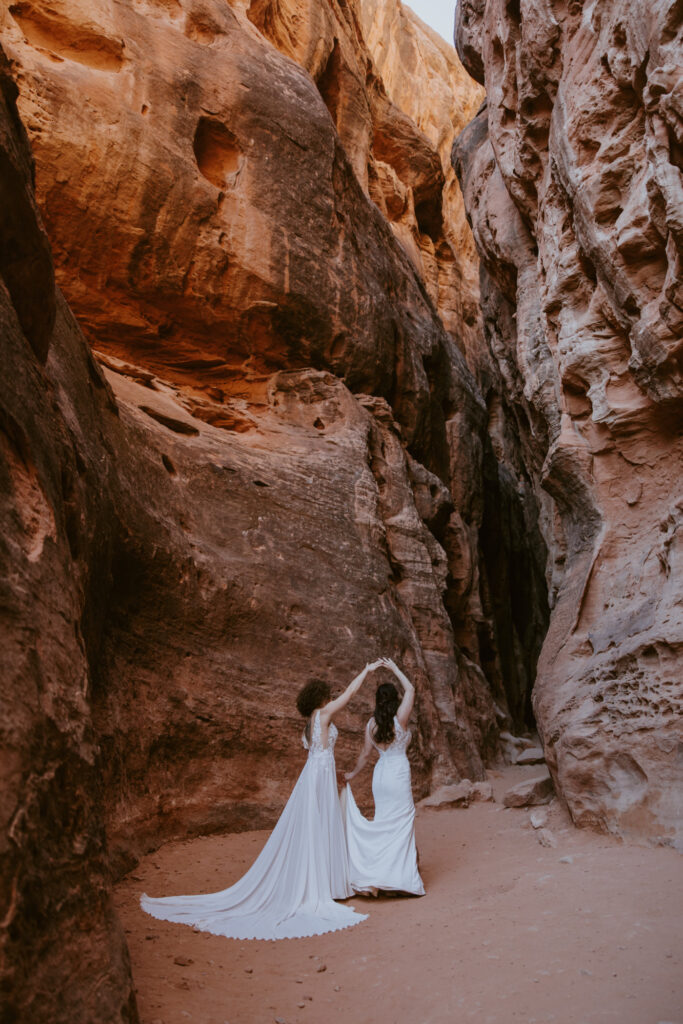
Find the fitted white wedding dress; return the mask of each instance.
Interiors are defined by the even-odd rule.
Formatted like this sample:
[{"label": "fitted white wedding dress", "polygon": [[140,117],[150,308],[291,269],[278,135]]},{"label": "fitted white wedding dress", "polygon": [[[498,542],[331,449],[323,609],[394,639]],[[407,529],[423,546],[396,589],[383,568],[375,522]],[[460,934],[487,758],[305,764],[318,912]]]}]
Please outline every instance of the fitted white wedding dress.
[{"label": "fitted white wedding dress", "polygon": [[217,893],[155,898],[143,894],[140,901],[143,909],[155,918],[186,924],[210,933],[238,939],[279,939],[311,936],[347,928],[368,917],[333,901],[352,896],[341,808],[337,788],[333,749],[338,734],[335,724],[329,726],[327,747],[322,746],[319,712],[313,714],[310,743],[303,737],[308,758],[279,820],[259,856],[247,873],[231,887]]},{"label": "fitted white wedding dress", "polygon": [[415,810],[412,794],[410,765],[406,753],[412,733],[401,726],[398,718],[394,717],[394,739],[388,747],[382,749],[374,741],[368,725],[368,734],[380,757],[373,771],[372,788],[375,805],[375,815],[372,821],[365,818],[358,808],[349,785],[345,789],[345,821],[351,885],[355,892],[395,891],[424,896],[425,890],[418,870],[414,830]]}]

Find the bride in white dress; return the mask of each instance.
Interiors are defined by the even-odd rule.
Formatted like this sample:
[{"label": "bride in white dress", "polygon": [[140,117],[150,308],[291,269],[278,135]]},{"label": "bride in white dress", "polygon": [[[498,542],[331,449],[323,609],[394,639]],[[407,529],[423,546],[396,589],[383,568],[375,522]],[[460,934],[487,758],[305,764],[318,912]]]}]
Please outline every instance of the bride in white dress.
[{"label": "bride in white dress", "polygon": [[[415,810],[412,794],[410,765],[406,753],[412,735],[407,727],[415,697],[414,687],[402,671],[390,659],[382,659],[382,665],[392,671],[403,687],[402,699],[393,683],[382,683],[377,689],[375,713],[366,726],[364,745],[355,768],[344,776],[347,781],[345,793],[345,822],[351,886],[355,892],[377,894],[378,890],[424,895],[425,890],[418,870],[414,828]],[[361,814],[348,784],[364,767],[374,751],[380,755],[373,773],[372,787],[375,806],[375,817],[371,822]]]},{"label": "bride in white dress", "polygon": [[152,898],[143,893],[140,901],[143,909],[158,919],[187,924],[204,931],[237,939],[274,939],[304,937],[334,931],[354,925],[368,917],[336,902],[352,895],[342,816],[337,786],[333,751],[338,731],[332,719],[357,693],[368,674],[382,664],[378,661],[366,666],[337,699],[329,701],[330,689],[326,682],[314,681],[303,688],[297,697],[297,708],[308,720],[302,740],[308,752],[308,758],[282,814],[259,856],[246,874],[231,887],[216,893]]}]

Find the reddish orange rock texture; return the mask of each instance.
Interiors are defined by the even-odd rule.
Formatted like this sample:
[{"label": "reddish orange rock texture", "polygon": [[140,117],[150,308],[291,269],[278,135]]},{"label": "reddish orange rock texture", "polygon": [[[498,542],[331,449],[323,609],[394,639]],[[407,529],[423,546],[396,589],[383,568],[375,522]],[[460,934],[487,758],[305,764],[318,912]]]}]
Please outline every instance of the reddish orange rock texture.
[{"label": "reddish orange rock texture", "polygon": [[[577,57],[562,64],[604,94],[602,50],[582,66],[587,27],[572,14],[550,20],[537,4],[521,20],[490,3],[485,27],[476,6],[463,2],[462,53],[479,78],[478,51],[497,64],[488,87],[501,123],[487,138],[484,114],[459,139],[456,164],[483,265],[481,289],[458,184],[446,158],[451,140],[481,104],[482,87],[468,84],[454,54],[400,4],[327,0],[20,0],[0,11],[3,41],[19,96],[3,66],[0,269],[5,373],[0,393],[4,675],[9,711],[2,719],[2,991],[15,1018],[87,1023],[136,1019],[126,948],[109,903],[109,880],[168,837],[272,824],[302,763],[294,693],[313,674],[339,687],[378,653],[396,656],[416,681],[419,697],[412,751],[416,795],[482,775],[497,751],[499,725],[520,729],[531,722],[530,691],[548,620],[545,573],[548,544],[554,610],[535,701],[551,769],[577,820],[673,841],[676,697],[671,672],[681,643],[676,598],[675,414],[677,95],[665,71],[676,28],[649,24],[654,73],[620,86],[644,131],[636,138],[610,92],[600,133],[577,163],[572,147],[589,134],[550,131],[560,89],[558,39],[573,39]],[[610,76],[625,80],[643,40],[614,9],[593,34],[606,40]],[[532,83],[546,98],[528,97],[498,49],[525,45],[539,59]],[[369,691],[341,722],[340,762],[350,762],[371,704]],[[640,207],[617,228],[602,217],[617,193]],[[648,262],[637,263],[627,225],[641,224]],[[599,158],[608,127],[614,135],[615,163]],[[634,191],[610,177],[621,159]],[[600,104],[571,105],[560,108],[569,119]],[[35,157],[35,200],[30,159],[21,116]],[[631,358],[619,347],[633,333]]]},{"label": "reddish orange rock texture", "polygon": [[114,523],[111,500],[112,458],[101,437],[115,417],[114,401],[83,337],[55,284],[49,246],[32,196],[30,150],[15,107],[16,89],[0,52],[0,340],[3,372],[0,376],[0,561],[2,565],[0,765],[0,1014],[3,1021],[137,1020],[126,942],[110,898],[111,875],[99,797],[100,788],[92,710],[92,643],[96,644],[104,609]]},{"label": "reddish orange rock texture", "polygon": [[638,6],[610,0],[596,4],[461,1],[458,8],[457,45],[467,69],[487,87],[487,107],[457,140],[453,154],[482,262],[482,301],[488,343],[501,368],[538,461],[533,469],[550,556],[551,623],[539,663],[533,703],[552,775],[576,822],[683,846],[682,768],[683,628],[680,540],[683,517],[682,379],[683,291],[681,280],[683,185],[683,87],[681,6],[661,0]]},{"label": "reddish orange rock texture", "polygon": [[[391,652],[414,677],[420,694],[412,756],[417,796],[466,776],[478,780],[497,750],[498,722],[524,725],[533,667],[546,625],[534,496],[506,489],[509,505],[500,513],[490,496],[505,483],[488,434],[489,416],[471,357],[477,314],[470,291],[469,251],[448,241],[466,228],[445,218],[443,154],[411,117],[390,98],[363,38],[359,8],[347,3],[51,2],[3,7],[2,33],[35,159],[36,198],[52,247],[55,277],[99,361],[94,360],[55,284],[48,245],[33,204],[28,156],[3,165],[3,238],[27,240],[23,259],[7,244],[2,270],[15,327],[2,338],[8,348],[2,398],[6,589],[3,610],[11,714],[3,718],[3,980],[15,1016],[74,1022],[136,1018],[125,948],[108,903],[108,879],[170,836],[272,824],[302,763],[294,695],[312,674],[341,687],[373,656]],[[451,264],[452,295],[470,310],[469,340],[456,332],[453,302],[443,300],[425,253]],[[370,706],[370,691],[341,724],[340,761],[351,761]],[[509,617],[512,563],[530,567],[529,600]],[[94,956],[85,959],[70,935],[91,935]],[[21,129],[13,107],[7,114],[7,138]],[[522,647],[521,670],[512,672],[510,653]],[[496,515],[509,531],[497,545]],[[454,328],[446,332],[434,301]]]}]

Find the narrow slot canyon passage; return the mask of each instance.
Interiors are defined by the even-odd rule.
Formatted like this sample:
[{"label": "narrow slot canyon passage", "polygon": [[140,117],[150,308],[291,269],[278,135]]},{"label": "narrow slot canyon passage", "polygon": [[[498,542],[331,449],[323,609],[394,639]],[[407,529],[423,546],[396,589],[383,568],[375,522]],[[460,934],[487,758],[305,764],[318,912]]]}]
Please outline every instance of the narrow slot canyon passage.
[{"label": "narrow slot canyon passage", "polygon": [[[0,726],[0,1021],[51,1024],[461,1023],[682,1024],[683,712],[681,274],[683,20],[680,2],[652,0],[646,17],[620,3],[358,0],[23,0],[0,9],[0,546],[3,709]],[[220,934],[152,917],[156,899],[223,892],[282,843],[268,911],[308,938],[250,942]],[[398,876],[371,874],[368,834]]]}]

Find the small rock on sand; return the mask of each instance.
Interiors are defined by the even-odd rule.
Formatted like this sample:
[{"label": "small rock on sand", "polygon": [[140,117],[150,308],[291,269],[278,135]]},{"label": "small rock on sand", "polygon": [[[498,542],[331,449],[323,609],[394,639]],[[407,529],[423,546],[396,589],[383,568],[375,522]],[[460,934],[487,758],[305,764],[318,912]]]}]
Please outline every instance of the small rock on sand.
[{"label": "small rock on sand", "polygon": [[545,762],[544,751],[539,747],[531,747],[520,752],[516,757],[515,762],[519,765],[531,765]]},{"label": "small rock on sand", "polygon": [[538,841],[542,846],[550,848],[555,848],[557,844],[554,834],[548,828],[541,828],[537,834]]},{"label": "small rock on sand", "polygon": [[546,804],[553,798],[553,782],[547,769],[541,774],[527,779],[508,790],[503,797],[503,803],[505,807],[519,807]]},{"label": "small rock on sand", "polygon": [[442,786],[420,802],[418,806],[427,808],[440,809],[446,809],[456,807],[466,807],[473,802],[482,801],[486,802],[494,800],[492,785],[488,782],[481,782],[473,783],[468,779],[464,779],[456,784]]},{"label": "small rock on sand", "polygon": [[542,829],[547,824],[548,818],[548,811],[542,806],[531,811],[529,818],[531,824],[534,829]]}]

